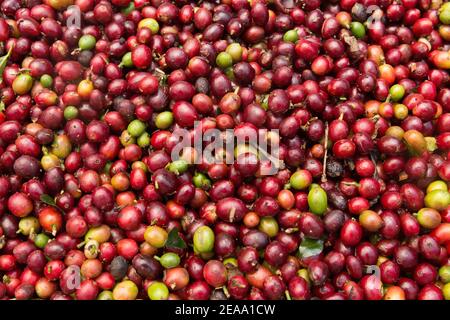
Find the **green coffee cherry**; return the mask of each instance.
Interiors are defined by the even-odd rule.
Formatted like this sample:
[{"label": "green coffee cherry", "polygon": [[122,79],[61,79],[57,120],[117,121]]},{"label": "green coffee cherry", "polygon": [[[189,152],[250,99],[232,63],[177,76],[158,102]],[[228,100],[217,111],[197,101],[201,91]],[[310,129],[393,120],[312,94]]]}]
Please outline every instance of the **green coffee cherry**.
[{"label": "green coffee cherry", "polygon": [[284,41],[289,42],[296,43],[298,39],[298,34],[296,30],[295,29],[287,31],[284,35],[283,38]]},{"label": "green coffee cherry", "polygon": [[177,254],[170,252],[168,252],[161,256],[159,261],[161,265],[165,268],[173,268],[178,266],[180,262],[180,258]]},{"label": "green coffee cherry", "polygon": [[41,233],[37,235],[36,236],[34,240],[35,245],[39,248],[44,248],[50,239],[46,234],[42,233]]},{"label": "green coffee cherry", "polygon": [[230,54],[226,52],[221,52],[217,55],[216,59],[216,63],[220,68],[224,69],[229,67],[232,66],[233,62],[233,60]]},{"label": "green coffee cherry", "polygon": [[134,144],[136,141],[135,137],[131,136],[131,134],[126,130],[124,130],[121,134],[120,138],[119,138],[123,146],[127,146],[131,144]]},{"label": "green coffee cherry", "polygon": [[146,129],[146,124],[143,122],[137,119],[135,119],[128,124],[127,130],[131,136],[136,137],[138,137],[144,133]]},{"label": "green coffee cherry", "polygon": [[187,171],[188,167],[188,164],[186,160],[180,159],[181,160],[176,160],[170,163],[168,167],[168,170],[178,175],[179,174],[181,174]]},{"label": "green coffee cherry", "polygon": [[267,216],[261,218],[259,226],[258,225],[259,230],[265,233],[270,237],[275,237],[278,233],[279,229],[279,225],[274,217]]},{"label": "green coffee cherry", "polygon": [[19,222],[19,227],[20,233],[26,236],[34,235],[35,233],[39,231],[40,227],[40,226],[39,222],[37,218],[32,216],[22,218]]},{"label": "green coffee cherry", "polygon": [[156,248],[163,248],[166,243],[168,238],[168,234],[166,230],[164,228],[154,225],[147,227],[144,233],[144,238],[147,243]]},{"label": "green coffee cherry", "polygon": [[169,291],[167,287],[164,283],[155,281],[148,287],[147,291],[148,295],[151,300],[167,300],[169,296]]},{"label": "green coffee cherry", "polygon": [[67,121],[68,120],[74,119],[78,117],[78,109],[74,106],[67,106],[64,110],[64,117]]},{"label": "green coffee cherry", "polygon": [[53,79],[50,75],[46,74],[45,74],[41,76],[40,81],[41,85],[46,88],[50,88],[51,87],[53,83]]},{"label": "green coffee cherry", "polygon": [[224,259],[223,263],[225,267],[236,268],[238,267],[237,259],[233,257],[229,257],[229,258]]},{"label": "green coffee cherry", "polygon": [[150,135],[146,132],[142,133],[137,139],[137,141],[138,145],[142,148],[148,147],[150,144],[150,139],[151,141]]},{"label": "green coffee cherry", "polygon": [[440,20],[443,24],[448,25],[450,24],[450,7],[449,9],[445,9],[440,12],[439,17]]},{"label": "green coffee cherry", "polygon": [[439,270],[439,276],[442,282],[445,283],[450,283],[450,265],[444,265],[446,266],[442,266]]},{"label": "green coffee cherry", "polygon": [[110,237],[111,233],[111,228],[106,225],[101,225],[99,226],[90,228],[86,234],[85,235],[85,241],[87,242],[90,240],[95,240],[100,244],[101,244],[107,241]]},{"label": "green coffee cherry", "polygon": [[103,291],[98,295],[97,300],[113,300],[113,295],[112,291],[106,290]]},{"label": "green coffee cherry", "polygon": [[432,182],[427,186],[426,192],[429,193],[435,190],[442,190],[446,191],[448,190],[448,186],[447,186],[446,182],[445,182],[441,180],[437,180]]},{"label": "green coffee cherry", "polygon": [[350,23],[350,29],[352,33],[355,37],[360,39],[362,38],[366,35],[366,31],[364,26],[362,23],[355,21]]},{"label": "green coffee cherry", "polygon": [[436,210],[431,208],[423,208],[418,211],[417,215],[417,219],[419,223],[423,228],[432,229],[436,228],[441,222],[441,217],[440,213]]},{"label": "green coffee cherry", "polygon": [[444,297],[445,300],[450,300],[450,283],[446,283],[442,288],[442,290]]},{"label": "green coffee cherry", "polygon": [[195,176],[194,174],[193,181],[194,185],[198,188],[201,188],[205,190],[209,189],[211,186],[211,182],[210,180],[205,174],[196,172]]},{"label": "green coffee cherry", "polygon": [[138,29],[144,28],[144,27],[149,29],[151,30],[153,35],[157,34],[159,31],[159,24],[155,19],[151,18],[146,18],[142,20],[141,20],[138,25]]},{"label": "green coffee cherry", "polygon": [[12,86],[13,90],[16,94],[21,95],[28,93],[31,89],[33,85],[33,79],[30,75],[25,73],[20,73],[22,74],[17,75],[12,84]]},{"label": "green coffee cherry", "polygon": [[214,247],[215,236],[213,231],[210,227],[206,226],[200,226],[195,232],[193,238],[193,242],[195,250],[200,253],[207,253],[212,251]]},{"label": "green coffee cherry", "polygon": [[133,62],[131,56],[131,52],[127,52],[127,53],[123,55],[120,66],[129,67],[127,68],[133,67]]},{"label": "green coffee cherry", "polygon": [[392,100],[396,102],[401,100],[403,97],[405,93],[405,89],[402,85],[398,84],[394,84],[390,89],[389,92],[391,99]]},{"label": "green coffee cherry", "polygon": [[241,61],[242,58],[243,50],[239,43],[231,43],[226,49],[226,53],[228,53],[231,57],[233,62],[237,62]]},{"label": "green coffee cherry", "polygon": [[435,209],[439,211],[444,210],[450,203],[450,194],[448,191],[442,190],[434,190],[426,195],[424,199],[425,206],[431,208]]},{"label": "green coffee cherry", "polygon": [[235,79],[235,77],[234,72],[232,67],[229,67],[224,70],[225,75],[232,81],[236,80]]},{"label": "green coffee cherry", "polygon": [[173,123],[174,120],[173,113],[169,111],[165,111],[158,114],[155,119],[155,124],[158,129],[166,129],[170,127]]},{"label": "green coffee cherry", "polygon": [[79,40],[78,45],[81,50],[90,50],[94,48],[96,44],[96,38],[93,36],[89,34],[85,34],[87,35],[83,35]]},{"label": "green coffee cherry", "polygon": [[327,203],[327,195],[324,189],[317,185],[314,185],[310,190],[308,194],[308,202],[309,208],[311,212],[318,215],[322,215],[326,212],[328,204]]},{"label": "green coffee cherry", "polygon": [[301,190],[305,189],[310,185],[312,181],[312,177],[310,172],[306,170],[299,170],[290,176],[290,186],[295,189],[297,190]]}]

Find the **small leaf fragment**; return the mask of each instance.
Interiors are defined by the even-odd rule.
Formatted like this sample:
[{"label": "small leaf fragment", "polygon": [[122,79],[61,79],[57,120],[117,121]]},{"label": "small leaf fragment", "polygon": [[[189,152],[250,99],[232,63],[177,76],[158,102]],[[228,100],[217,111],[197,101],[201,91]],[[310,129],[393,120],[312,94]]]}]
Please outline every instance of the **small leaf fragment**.
[{"label": "small leaf fragment", "polygon": [[56,204],[54,200],[50,195],[46,194],[42,194],[40,197],[40,200],[45,203],[52,206],[56,206]]},{"label": "small leaf fragment", "polygon": [[183,249],[187,247],[185,241],[179,236],[178,229],[176,228],[174,228],[170,230],[165,246],[167,247],[174,248]]},{"label": "small leaf fragment", "polygon": [[0,57],[0,84],[3,80],[3,72],[11,55],[13,48],[13,46],[12,45],[5,56]]},{"label": "small leaf fragment", "polygon": [[303,239],[299,247],[299,257],[303,259],[314,256],[318,255],[322,252],[323,248],[323,240],[319,239],[316,239],[307,238]]}]

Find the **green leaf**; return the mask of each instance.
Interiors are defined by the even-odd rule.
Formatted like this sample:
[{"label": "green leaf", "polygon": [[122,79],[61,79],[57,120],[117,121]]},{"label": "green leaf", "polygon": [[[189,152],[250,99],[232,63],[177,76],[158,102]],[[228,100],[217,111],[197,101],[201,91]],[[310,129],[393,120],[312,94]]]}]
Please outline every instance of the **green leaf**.
[{"label": "green leaf", "polygon": [[186,244],[183,239],[179,236],[177,228],[172,228],[174,229],[171,229],[168,235],[168,238],[165,245],[167,247],[182,249],[186,248],[187,247]]},{"label": "green leaf", "polygon": [[135,9],[135,5],[134,2],[130,2],[128,6],[123,8],[121,11],[123,14],[127,15]]},{"label": "green leaf", "polygon": [[315,256],[321,253],[323,249],[323,240],[317,239],[304,238],[299,247],[299,257],[303,259],[310,257]]},{"label": "green leaf", "polygon": [[40,197],[40,200],[45,203],[52,206],[56,206],[56,204],[53,198],[53,197],[50,196],[46,194],[42,194]]},{"label": "green leaf", "polygon": [[8,60],[11,55],[13,48],[13,44],[8,51],[8,53],[0,58],[0,75],[1,79],[0,80],[0,84],[3,80],[3,72],[7,64]]}]

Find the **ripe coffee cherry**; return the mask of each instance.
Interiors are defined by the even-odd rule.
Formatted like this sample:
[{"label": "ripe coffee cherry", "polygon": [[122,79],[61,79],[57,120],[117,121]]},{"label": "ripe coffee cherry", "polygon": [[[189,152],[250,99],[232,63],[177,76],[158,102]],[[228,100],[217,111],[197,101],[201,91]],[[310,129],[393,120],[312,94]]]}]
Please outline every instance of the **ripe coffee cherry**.
[{"label": "ripe coffee cherry", "polygon": [[351,246],[355,246],[357,244],[361,241],[363,231],[359,223],[353,220],[347,220],[342,227],[340,234],[340,237],[342,241],[345,245]]},{"label": "ripe coffee cherry", "polygon": [[[99,300],[297,300],[310,299],[333,300],[433,300],[450,299],[449,269],[450,235],[450,6],[446,1],[416,0],[389,1],[383,0],[232,1],[60,0],[32,1],[0,0],[0,274],[0,299]],[[379,266],[379,273],[369,274],[370,266]]]}]

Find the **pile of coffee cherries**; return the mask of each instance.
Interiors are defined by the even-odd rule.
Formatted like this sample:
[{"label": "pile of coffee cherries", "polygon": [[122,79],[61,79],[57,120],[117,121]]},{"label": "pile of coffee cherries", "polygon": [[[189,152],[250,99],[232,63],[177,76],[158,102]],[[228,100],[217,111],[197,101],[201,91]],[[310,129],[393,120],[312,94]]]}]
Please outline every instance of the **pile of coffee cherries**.
[{"label": "pile of coffee cherries", "polygon": [[[450,300],[450,2],[439,0],[126,0],[1,0],[0,13],[0,299],[201,300],[403,299]],[[196,130],[203,132],[212,129],[243,142],[231,148],[215,148],[213,161],[194,148]],[[261,135],[271,147],[277,146],[279,162],[263,161],[261,150],[246,142],[247,137]],[[189,143],[175,160],[171,154],[180,142],[178,130],[185,130]],[[201,141],[204,150],[213,142]]]}]

